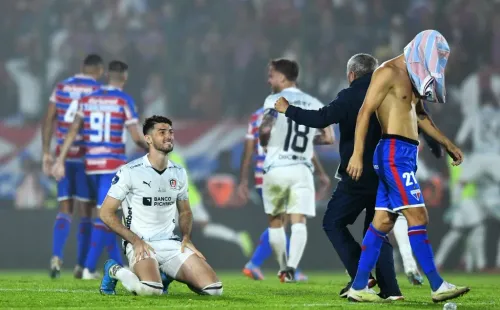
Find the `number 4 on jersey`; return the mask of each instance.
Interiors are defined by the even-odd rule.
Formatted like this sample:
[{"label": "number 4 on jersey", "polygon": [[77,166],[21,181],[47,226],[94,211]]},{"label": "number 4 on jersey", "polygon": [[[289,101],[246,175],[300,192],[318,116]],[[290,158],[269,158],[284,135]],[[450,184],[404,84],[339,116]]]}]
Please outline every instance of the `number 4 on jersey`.
[{"label": "number 4 on jersey", "polygon": [[[287,134],[285,140],[284,151],[288,151],[290,147],[294,152],[301,153],[305,152],[308,142],[308,135],[310,128],[302,125],[300,125],[294,122],[289,118],[287,118],[288,122],[288,127]],[[293,138],[291,137],[293,133]],[[291,146],[290,144],[291,141]]]}]

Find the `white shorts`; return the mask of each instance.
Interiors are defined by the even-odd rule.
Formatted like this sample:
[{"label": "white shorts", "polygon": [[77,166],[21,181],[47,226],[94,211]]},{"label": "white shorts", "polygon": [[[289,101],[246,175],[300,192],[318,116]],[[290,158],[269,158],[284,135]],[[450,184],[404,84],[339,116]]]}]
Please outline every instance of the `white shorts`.
[{"label": "white shorts", "polygon": [[[186,247],[184,253],[180,253],[181,242],[176,240],[160,240],[158,241],[146,242],[152,246],[156,253],[152,253],[151,258],[154,258],[158,263],[161,270],[171,277],[175,279],[179,270],[188,257],[195,253]],[[128,243],[125,250],[129,264],[129,268],[132,269],[135,263],[135,255],[132,244]]]},{"label": "white shorts", "polygon": [[315,195],[315,186],[312,172],[306,165],[292,165],[294,166],[274,167],[264,174],[263,181],[263,203],[266,214],[272,215],[276,215],[285,213],[290,214],[300,214],[312,217],[316,216]]}]

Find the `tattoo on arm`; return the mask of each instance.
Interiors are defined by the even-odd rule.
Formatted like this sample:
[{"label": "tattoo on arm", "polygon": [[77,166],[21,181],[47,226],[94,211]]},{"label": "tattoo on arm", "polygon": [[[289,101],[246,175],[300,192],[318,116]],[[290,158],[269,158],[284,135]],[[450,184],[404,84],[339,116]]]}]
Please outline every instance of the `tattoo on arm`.
[{"label": "tattoo on arm", "polygon": [[268,144],[270,137],[271,130],[274,125],[276,121],[276,117],[269,113],[264,116],[261,124],[259,128],[259,138],[261,146],[266,147]]}]

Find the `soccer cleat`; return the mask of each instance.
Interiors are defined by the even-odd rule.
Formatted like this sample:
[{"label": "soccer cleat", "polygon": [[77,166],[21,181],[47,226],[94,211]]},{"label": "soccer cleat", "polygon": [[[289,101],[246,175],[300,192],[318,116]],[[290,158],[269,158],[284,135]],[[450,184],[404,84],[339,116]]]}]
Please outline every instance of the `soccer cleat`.
[{"label": "soccer cleat", "polygon": [[59,257],[55,256],[54,255],[51,259],[50,266],[50,277],[53,279],[59,278],[62,265],[62,261]]},{"label": "soccer cleat", "polygon": [[414,270],[416,271],[411,271],[406,274],[410,284],[419,286],[423,284],[424,282],[424,280],[420,273],[419,274],[418,270]]},{"label": "soccer cleat", "polygon": [[100,275],[97,271],[93,272],[89,272],[91,271],[87,268],[85,268],[82,273],[82,279],[85,280],[96,280],[102,277]]},{"label": "soccer cleat", "polygon": [[170,284],[174,281],[174,279],[168,276],[165,272],[161,271],[160,272],[161,278],[163,286],[163,290],[162,294],[164,295],[168,294],[168,288]]},{"label": "soccer cleat", "polygon": [[264,277],[259,267],[257,267],[250,262],[248,262],[242,271],[244,275],[251,279],[256,280],[264,280]]},{"label": "soccer cleat", "polygon": [[117,270],[121,268],[122,268],[117,262],[112,259],[110,259],[105,262],[104,267],[104,274],[101,281],[100,288],[100,293],[104,295],[115,295],[115,289],[117,282],[118,281],[111,276],[111,275],[115,275]]},{"label": "soccer cleat", "polygon": [[295,276],[295,272],[294,268],[288,267],[286,269],[279,272],[278,276],[280,280],[280,282],[285,283],[292,283],[296,282]]},{"label": "soccer cleat", "polygon": [[240,246],[243,253],[246,257],[250,257],[254,249],[253,242],[249,233],[245,231],[246,232],[241,232],[238,234],[239,242],[239,246]]},{"label": "soccer cleat", "polygon": [[308,276],[303,273],[300,269],[296,269],[295,272],[294,276],[296,281],[299,282],[304,282],[308,281]]},{"label": "soccer cleat", "polygon": [[392,300],[381,298],[374,290],[367,287],[361,290],[355,290],[352,288],[350,288],[347,294],[347,297],[349,301],[356,302],[367,302],[380,303],[389,302]]},{"label": "soccer cleat", "polygon": [[431,293],[432,301],[436,303],[441,302],[459,297],[469,292],[471,288],[467,287],[459,287],[454,285],[447,282],[443,282],[439,288],[439,289]]},{"label": "soccer cleat", "polygon": [[404,296],[400,295],[392,295],[390,296],[386,294],[380,293],[377,295],[383,299],[390,301],[402,301],[404,300]]},{"label": "soccer cleat", "polygon": [[[346,286],[339,292],[339,296],[342,298],[347,298],[347,295],[352,284],[352,281],[349,281]],[[375,278],[371,277],[368,281],[368,288],[372,288],[377,285],[377,281]]]},{"label": "soccer cleat", "polygon": [[73,272],[74,278],[77,279],[82,279],[83,274],[83,270],[82,266],[78,265],[75,265]]}]

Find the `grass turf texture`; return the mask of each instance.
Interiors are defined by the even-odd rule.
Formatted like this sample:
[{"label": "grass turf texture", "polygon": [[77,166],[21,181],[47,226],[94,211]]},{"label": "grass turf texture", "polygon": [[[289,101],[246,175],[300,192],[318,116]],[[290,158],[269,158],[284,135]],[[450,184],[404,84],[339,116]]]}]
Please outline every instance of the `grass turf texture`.
[{"label": "grass turf texture", "polygon": [[[305,308],[310,309],[325,308],[344,309],[372,309],[378,307],[394,309],[442,309],[444,303],[434,304],[430,297],[430,287],[426,284],[422,287],[412,287],[402,275],[398,279],[406,300],[382,305],[353,303],[338,297],[338,293],[348,280],[346,274],[322,273],[309,273],[308,283],[281,284],[270,270],[264,274],[268,277],[263,281],[253,281],[236,272],[220,272],[219,275],[224,285],[223,297],[197,296],[181,283],[171,283],[168,296],[139,297],[131,295],[119,283],[116,296],[101,296],[98,291],[100,280],[86,281],[72,279],[71,271],[65,271],[60,279],[52,280],[48,277],[48,272],[22,272],[0,271],[0,308],[37,308],[106,309],[119,308],[123,309],[190,308],[194,309],[211,308],[223,308],[246,309],[250,308],[273,309]],[[452,283],[471,286],[471,292],[460,298],[453,300],[457,305],[457,309],[500,309],[500,279],[499,275],[463,274],[445,274],[445,278]]]}]

